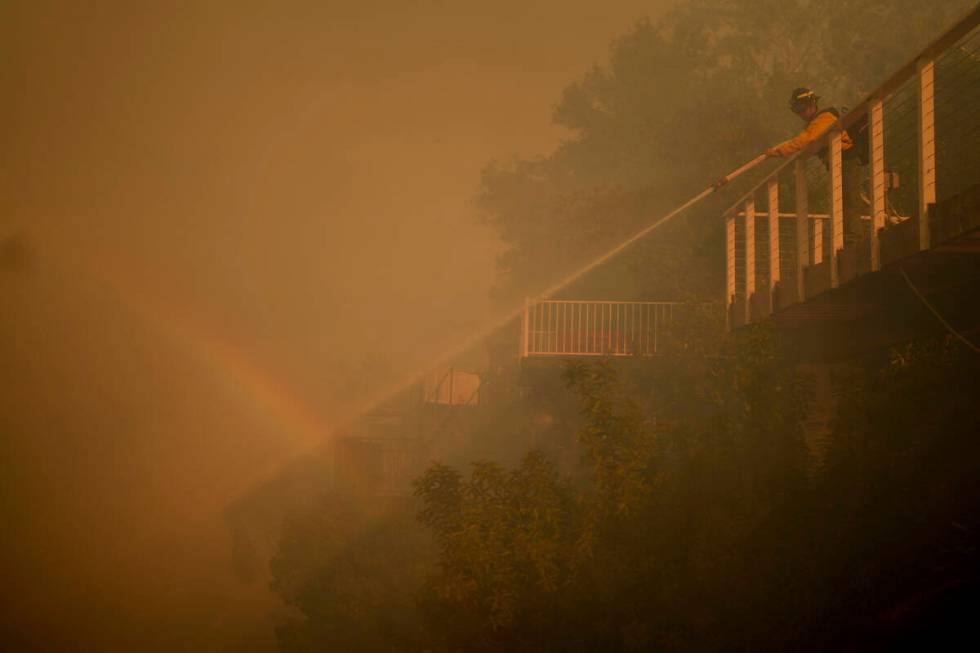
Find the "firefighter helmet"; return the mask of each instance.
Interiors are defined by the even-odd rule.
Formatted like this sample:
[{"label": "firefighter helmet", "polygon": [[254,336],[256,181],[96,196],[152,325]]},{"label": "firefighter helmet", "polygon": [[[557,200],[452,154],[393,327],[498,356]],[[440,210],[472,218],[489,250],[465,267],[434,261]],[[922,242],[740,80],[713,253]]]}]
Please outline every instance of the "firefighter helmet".
[{"label": "firefighter helmet", "polygon": [[801,87],[794,90],[789,101],[789,106],[792,111],[798,112],[811,104],[815,104],[819,98],[811,89],[805,87]]}]

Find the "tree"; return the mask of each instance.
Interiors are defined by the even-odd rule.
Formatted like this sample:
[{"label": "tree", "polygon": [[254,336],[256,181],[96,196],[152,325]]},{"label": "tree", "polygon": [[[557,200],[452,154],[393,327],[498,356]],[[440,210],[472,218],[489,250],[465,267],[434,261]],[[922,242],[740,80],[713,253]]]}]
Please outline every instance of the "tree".
[{"label": "tree", "polygon": [[555,646],[553,624],[567,584],[568,568],[572,558],[575,513],[568,487],[559,477],[555,466],[537,452],[530,452],[516,469],[507,472],[493,462],[475,462],[468,480],[447,466],[435,465],[416,482],[416,491],[423,503],[419,520],[431,529],[439,546],[438,569],[429,581],[426,602],[430,623],[450,650],[537,650]]}]

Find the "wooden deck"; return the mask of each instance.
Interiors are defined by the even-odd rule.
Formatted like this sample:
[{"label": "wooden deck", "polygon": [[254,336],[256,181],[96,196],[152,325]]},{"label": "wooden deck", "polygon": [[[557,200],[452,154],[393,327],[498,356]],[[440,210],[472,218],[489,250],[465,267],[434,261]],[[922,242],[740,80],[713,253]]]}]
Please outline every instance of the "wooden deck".
[{"label": "wooden deck", "polygon": [[[937,312],[960,333],[971,334],[980,330],[980,188],[979,184],[952,198],[929,208],[929,220],[932,248],[918,252],[918,223],[913,219],[880,232],[882,270],[875,272],[851,268],[849,253],[864,259],[866,244],[857,244],[850,253],[844,250],[838,258],[841,284],[838,288],[821,287],[818,272],[807,277],[807,297],[805,301],[779,305],[777,289],[774,311],[764,319],[785,335],[803,358],[850,357],[870,348],[876,349],[920,337],[942,333],[948,331],[911,287],[917,289]],[[753,314],[761,301],[754,297]],[[824,276],[827,261],[820,265]],[[735,305],[733,318],[740,313]]]}]

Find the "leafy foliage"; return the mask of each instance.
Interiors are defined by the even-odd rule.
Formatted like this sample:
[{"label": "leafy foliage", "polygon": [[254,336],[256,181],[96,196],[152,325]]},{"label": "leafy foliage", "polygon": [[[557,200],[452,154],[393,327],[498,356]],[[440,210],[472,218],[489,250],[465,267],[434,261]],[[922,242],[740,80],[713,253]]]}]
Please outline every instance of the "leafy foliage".
[{"label": "leafy foliage", "polygon": [[426,599],[434,625],[440,628],[448,627],[447,640],[456,644],[467,642],[473,647],[500,646],[502,632],[512,634],[506,640],[515,645],[520,638],[518,622],[547,622],[565,585],[572,546],[573,520],[568,486],[559,477],[554,466],[539,453],[531,451],[514,471],[507,472],[490,462],[474,463],[470,479],[463,480],[457,472],[437,464],[417,482],[417,492],[425,500],[419,519],[434,531],[440,550],[439,570],[429,583]]}]

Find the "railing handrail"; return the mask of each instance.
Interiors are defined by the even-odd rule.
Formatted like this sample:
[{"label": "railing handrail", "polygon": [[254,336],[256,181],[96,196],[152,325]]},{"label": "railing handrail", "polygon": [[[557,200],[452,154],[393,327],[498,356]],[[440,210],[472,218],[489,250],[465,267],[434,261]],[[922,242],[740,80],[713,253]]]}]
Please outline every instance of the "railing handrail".
[{"label": "railing handrail", "polygon": [[[975,6],[896,71],[826,132],[765,176],[724,213],[726,270],[725,297],[730,328],[762,320],[776,312],[838,288],[862,276],[883,271],[891,263],[930,249],[967,229],[960,221],[947,219],[933,209],[937,202],[962,191],[958,186],[976,182],[976,135],[980,126],[980,116],[967,105],[949,105],[959,94],[965,103],[969,101],[955,84],[973,83],[961,67],[961,59],[976,66],[976,45],[980,40],[980,5]],[[825,223],[809,211],[812,180],[806,164],[818,152],[827,169],[826,180],[820,180],[829,216]],[[865,155],[857,161],[845,157],[844,131],[865,118],[867,122],[867,145],[855,137]],[[779,196],[788,191],[794,200],[793,223],[783,223]],[[865,205],[870,209],[869,230],[861,223]],[[937,191],[942,175],[949,177],[942,196]],[[899,176],[916,182],[899,187]],[[766,234],[757,233],[760,217]]]},{"label": "railing handrail", "polygon": [[566,300],[544,299],[537,300],[533,299],[529,299],[530,304],[542,304],[546,303],[559,304],[621,304],[644,305],[653,305],[670,306],[679,305],[685,302],[673,301],[647,301],[619,300]]},{"label": "railing handrail", "polygon": [[661,329],[671,321],[676,307],[683,302],[668,301],[562,300],[550,299],[532,300],[528,298],[522,318],[520,353],[522,359],[541,356],[652,356],[658,354],[658,343]]},{"label": "railing handrail", "polygon": [[[929,44],[907,63],[901,67],[837,122],[834,130],[845,130],[867,112],[874,101],[883,99],[915,76],[918,62],[939,54],[980,25],[980,3],[944,33]],[[722,213],[723,217],[732,215],[733,211],[742,207],[768,184],[774,178],[779,176],[800,158],[809,158],[827,146],[822,137],[810,144],[795,155],[789,158],[767,175],[756,185],[742,196],[731,206]]]}]

